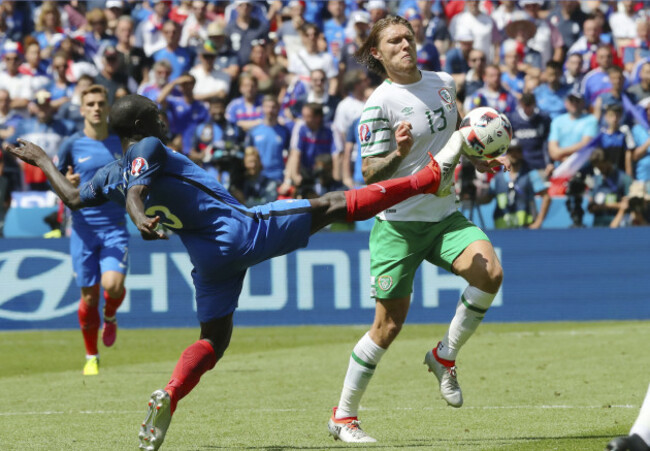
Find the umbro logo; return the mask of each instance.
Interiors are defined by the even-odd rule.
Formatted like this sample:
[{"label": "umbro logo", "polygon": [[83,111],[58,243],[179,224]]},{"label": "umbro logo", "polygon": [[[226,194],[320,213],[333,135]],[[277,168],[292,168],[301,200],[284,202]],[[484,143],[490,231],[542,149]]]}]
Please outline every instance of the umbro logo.
[{"label": "umbro logo", "polygon": [[404,107],[401,111],[401,113],[405,116],[409,116],[413,114],[414,112],[414,108],[412,107]]}]

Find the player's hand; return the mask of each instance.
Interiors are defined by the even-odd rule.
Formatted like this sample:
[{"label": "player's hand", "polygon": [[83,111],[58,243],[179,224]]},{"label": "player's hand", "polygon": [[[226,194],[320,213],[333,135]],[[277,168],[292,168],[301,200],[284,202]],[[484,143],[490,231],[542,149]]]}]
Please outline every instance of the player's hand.
[{"label": "player's hand", "polygon": [[414,140],[411,131],[412,127],[411,123],[404,121],[400,122],[395,130],[394,134],[397,145],[397,151],[398,155],[402,157],[406,157],[410,152]]},{"label": "player's hand", "polygon": [[157,216],[153,218],[145,217],[137,226],[138,230],[140,231],[141,235],[144,240],[155,240],[162,239],[166,240],[169,239],[167,235],[161,231],[157,230],[159,223],[161,217]]},{"label": "player's hand", "polygon": [[80,174],[76,173],[75,174],[71,165],[68,165],[68,167],[67,171],[65,175],[66,179],[75,187],[78,187],[80,183]]},{"label": "player's hand", "polygon": [[33,143],[19,138],[17,141],[19,145],[15,146],[8,143],[4,145],[4,150],[23,161],[38,167],[38,161],[44,158],[48,158],[47,155],[43,149],[37,145]]},{"label": "player's hand", "polygon": [[511,171],[511,164],[509,160],[506,156],[502,156],[491,160],[485,160],[468,156],[468,157],[477,170],[481,173],[496,173],[495,168],[503,166],[504,171]]}]

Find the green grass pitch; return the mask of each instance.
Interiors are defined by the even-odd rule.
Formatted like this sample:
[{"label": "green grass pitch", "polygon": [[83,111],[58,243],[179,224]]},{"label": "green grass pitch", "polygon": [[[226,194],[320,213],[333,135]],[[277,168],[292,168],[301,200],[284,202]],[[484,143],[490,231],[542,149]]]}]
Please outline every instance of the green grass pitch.
[{"label": "green grass pitch", "polygon": [[[590,323],[483,324],[463,350],[457,362],[466,404],[458,410],[446,406],[439,394],[434,376],[428,373],[422,363],[425,352],[445,333],[445,325],[407,325],[381,362],[363,400],[360,416],[364,429],[380,443],[352,448],[437,450],[602,450],[611,437],[626,434],[636,417],[650,382],[649,360],[650,322],[594,322]],[[152,330],[121,330],[116,345],[110,349],[101,348],[100,376],[82,377],[83,353],[80,331],[0,332],[0,450],[137,450],[137,433],[150,392],[165,385],[181,351],[196,339],[199,329],[160,329]],[[332,406],[337,403],[350,351],[367,327],[328,326],[324,327],[236,328],[230,348],[223,359],[179,405],[162,450],[328,450],[347,446],[328,437],[326,425]]]}]

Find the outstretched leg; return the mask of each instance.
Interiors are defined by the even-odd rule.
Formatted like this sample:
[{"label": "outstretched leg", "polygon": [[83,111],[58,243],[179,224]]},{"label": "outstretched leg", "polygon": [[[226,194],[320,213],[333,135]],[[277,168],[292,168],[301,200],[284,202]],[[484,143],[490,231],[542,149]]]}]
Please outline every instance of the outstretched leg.
[{"label": "outstretched leg", "polygon": [[336,221],[360,221],[369,219],[384,210],[417,194],[436,194],[441,196],[450,194],[449,188],[453,182],[454,169],[457,164],[464,145],[464,141],[460,132],[455,132],[444,147],[434,157],[429,154],[431,160],[425,167],[414,174],[409,176],[385,180],[360,189],[341,192],[332,192],[310,201],[312,206],[312,221],[311,234]]},{"label": "outstretched leg", "polygon": [[432,160],[426,167],[411,176],[390,179],[355,190],[330,192],[318,198],[310,200],[312,207],[312,223],[311,234],[336,221],[345,221],[349,222],[369,219],[384,210],[417,194],[434,193],[438,190],[440,182],[440,169],[436,161]]}]

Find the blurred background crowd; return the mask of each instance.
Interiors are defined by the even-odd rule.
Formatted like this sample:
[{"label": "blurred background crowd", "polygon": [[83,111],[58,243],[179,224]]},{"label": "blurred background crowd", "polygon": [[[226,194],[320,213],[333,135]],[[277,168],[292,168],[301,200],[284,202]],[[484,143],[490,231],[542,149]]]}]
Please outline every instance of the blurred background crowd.
[{"label": "blurred background crowd", "polygon": [[[349,189],[363,185],[357,127],[363,104],[382,80],[355,61],[354,54],[375,22],[391,13],[405,17],[414,28],[420,69],[449,72],[456,81],[460,115],[479,106],[492,106],[510,117],[515,135],[507,155],[513,166],[512,173],[479,174],[465,161],[457,170],[457,192],[465,207],[492,203],[495,228],[542,228],[553,199],[562,199],[574,226],[582,226],[585,209],[593,216],[593,226],[616,227],[647,224],[650,219],[650,3],[642,1],[454,1],[434,0],[250,1],[124,1],[114,0],[21,2],[2,0],[0,7],[0,141],[13,142],[20,137],[39,144],[53,159],[65,138],[83,128],[79,94],[94,82],[108,88],[109,102],[128,93],[138,93],[159,103],[168,122],[170,146],[188,156],[222,183],[239,201],[248,206],[283,198],[316,196],[332,190]],[[50,190],[42,171],[0,153],[0,223],[10,206],[13,192]],[[63,220],[60,214],[50,219],[54,227]]]}]

